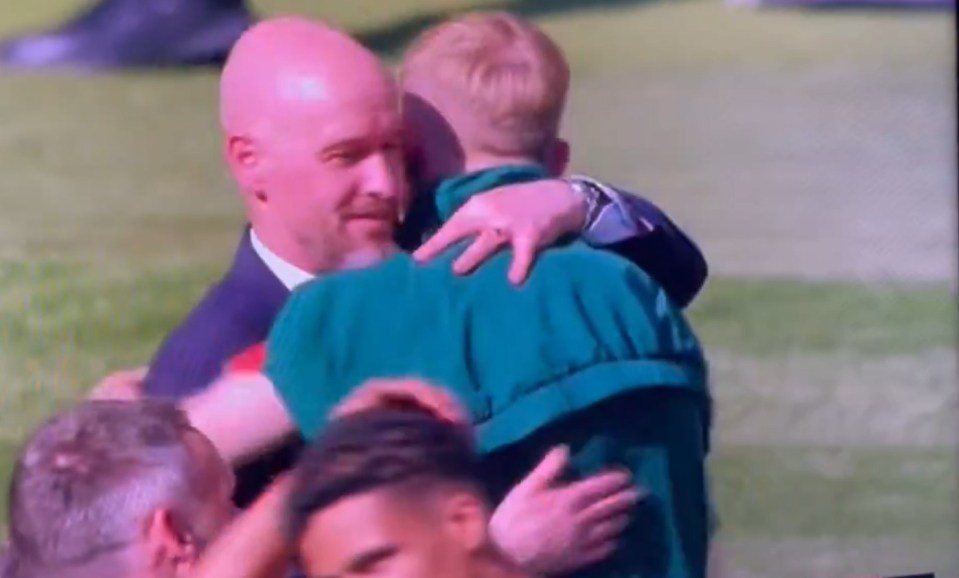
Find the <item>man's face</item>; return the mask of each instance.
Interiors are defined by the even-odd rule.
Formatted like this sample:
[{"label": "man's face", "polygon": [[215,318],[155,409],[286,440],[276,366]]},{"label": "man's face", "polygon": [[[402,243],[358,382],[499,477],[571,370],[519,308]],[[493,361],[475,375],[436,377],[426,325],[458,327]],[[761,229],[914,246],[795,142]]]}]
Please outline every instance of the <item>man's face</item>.
[{"label": "man's face", "polygon": [[[261,214],[269,225],[285,228],[285,236],[316,261],[336,266],[354,256],[367,254],[380,255],[391,246],[394,229],[408,203],[401,135],[402,128],[397,91],[391,78],[367,79],[363,85],[346,90],[332,88],[320,98],[311,98],[309,94],[284,101],[275,121],[264,131],[268,136],[263,139],[258,179],[266,197],[260,205]],[[299,79],[304,92],[309,93],[309,78]]]},{"label": "man's face", "polygon": [[[420,500],[410,500],[382,490],[345,498],[317,513],[311,518],[298,546],[300,560],[309,578],[466,578],[475,574],[476,545],[454,521],[449,520],[437,507]],[[476,520],[481,526],[485,538],[485,520]]]}]

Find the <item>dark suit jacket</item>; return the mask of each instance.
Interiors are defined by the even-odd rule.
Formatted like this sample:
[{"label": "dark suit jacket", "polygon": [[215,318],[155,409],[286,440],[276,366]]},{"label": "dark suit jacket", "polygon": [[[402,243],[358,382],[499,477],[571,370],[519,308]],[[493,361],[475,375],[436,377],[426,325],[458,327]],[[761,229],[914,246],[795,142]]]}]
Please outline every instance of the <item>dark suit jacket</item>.
[{"label": "dark suit jacket", "polygon": [[[201,301],[166,339],[152,361],[144,385],[147,395],[172,398],[182,398],[199,392],[216,378],[230,359],[246,349],[266,339],[273,321],[290,293],[254,251],[247,229],[240,243],[229,271],[205,295]],[[697,246],[654,205],[631,196],[628,201],[634,217],[641,217],[654,226],[653,232],[617,243],[609,248],[629,259],[647,271],[682,306],[688,304],[703,285],[707,274],[705,261]],[[290,466],[302,443],[297,441],[239,470],[236,503],[242,507],[250,503],[273,477]]]},{"label": "dark suit jacket", "polygon": [[[170,398],[183,398],[199,392],[218,377],[227,361],[245,349],[265,339],[274,319],[290,293],[255,252],[247,229],[236,251],[232,265],[224,277],[209,289],[200,302],[179,326],[169,334],[153,358],[144,383],[145,394],[152,396]],[[238,470],[235,500],[240,507],[248,505],[269,482],[272,476],[288,468],[293,463],[299,444],[294,443]]]}]

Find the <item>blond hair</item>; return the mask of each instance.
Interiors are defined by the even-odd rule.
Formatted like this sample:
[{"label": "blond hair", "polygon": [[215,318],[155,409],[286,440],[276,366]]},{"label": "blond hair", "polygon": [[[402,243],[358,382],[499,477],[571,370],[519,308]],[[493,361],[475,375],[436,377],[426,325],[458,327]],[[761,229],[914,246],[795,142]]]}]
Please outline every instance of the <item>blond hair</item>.
[{"label": "blond hair", "polygon": [[[560,48],[541,30],[529,21],[505,12],[472,13],[440,24],[424,32],[406,53],[401,71],[402,82],[408,91],[427,101],[444,116],[465,146],[493,154],[519,155],[536,155],[557,136],[565,107],[570,78],[569,66]],[[449,114],[454,106],[464,114]]]}]

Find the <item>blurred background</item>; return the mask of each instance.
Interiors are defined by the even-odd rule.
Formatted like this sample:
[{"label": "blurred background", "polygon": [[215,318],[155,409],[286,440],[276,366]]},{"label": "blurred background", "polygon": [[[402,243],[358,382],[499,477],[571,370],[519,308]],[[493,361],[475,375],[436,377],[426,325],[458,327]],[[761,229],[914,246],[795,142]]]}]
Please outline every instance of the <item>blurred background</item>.
[{"label": "blurred background", "polygon": [[[690,313],[711,358],[718,409],[718,442],[712,468],[731,577],[820,578],[934,572],[942,577],[959,576],[959,496],[957,490],[956,240],[954,11],[875,6],[755,8],[707,0],[500,0],[262,0],[253,5],[258,14],[300,13],[346,27],[390,59],[424,26],[462,9],[497,7],[535,18],[562,44],[574,66],[574,90],[567,128],[573,144],[574,168],[643,194],[660,204],[698,240],[712,266],[712,278]],[[171,70],[89,76],[41,73],[13,74],[0,68],[0,475],[6,481],[18,443],[37,421],[77,397],[110,370],[145,363],[162,337],[228,263],[243,218],[222,165],[216,115],[216,72]],[[74,0],[2,0],[0,36],[51,26],[85,6]]]}]

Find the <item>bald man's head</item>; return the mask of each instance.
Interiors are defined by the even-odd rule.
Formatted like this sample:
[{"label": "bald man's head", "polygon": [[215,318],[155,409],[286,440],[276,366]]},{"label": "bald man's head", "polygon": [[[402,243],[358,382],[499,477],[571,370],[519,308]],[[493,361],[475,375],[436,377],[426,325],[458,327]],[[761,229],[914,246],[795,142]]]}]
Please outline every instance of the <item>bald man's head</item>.
[{"label": "bald man's head", "polygon": [[386,79],[391,84],[390,74],[374,54],[348,35],[321,22],[295,17],[283,17],[264,21],[251,27],[236,43],[228,58],[221,77],[220,94],[221,124],[228,133],[245,132],[263,121],[264,116],[284,112],[279,106],[321,102],[328,96],[331,83],[341,89],[363,91]]},{"label": "bald man's head", "polygon": [[390,252],[394,225],[407,204],[400,138],[401,127],[399,91],[392,76],[375,55],[346,34],[324,24],[300,18],[286,17],[264,21],[248,30],[234,46],[221,76],[220,111],[228,163],[243,195],[254,231],[272,251],[311,274],[338,268],[356,260],[365,261]]}]

